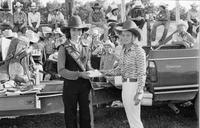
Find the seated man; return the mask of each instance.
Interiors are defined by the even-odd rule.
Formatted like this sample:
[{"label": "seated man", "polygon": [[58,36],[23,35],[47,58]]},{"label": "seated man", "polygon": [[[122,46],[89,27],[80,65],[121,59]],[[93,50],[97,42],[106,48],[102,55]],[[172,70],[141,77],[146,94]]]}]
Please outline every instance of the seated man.
[{"label": "seated man", "polygon": [[162,45],[164,40],[165,40],[166,37],[168,32],[170,21],[170,14],[167,8],[167,5],[166,4],[162,4],[159,6],[159,10],[160,10],[156,17],[156,21],[153,25],[151,36],[153,42],[154,41],[156,40],[156,32],[158,27],[162,25],[164,26],[164,31],[160,40],[159,41],[159,45]]},{"label": "seated man", "polygon": [[[189,32],[193,37],[193,34],[195,38],[196,37],[198,32],[199,32],[199,27],[198,28],[197,25],[198,27],[200,23],[200,15],[198,10],[197,9],[198,5],[194,3],[194,4],[191,5],[192,8],[189,10],[187,15],[188,25],[189,26],[187,32]],[[196,31],[193,32],[193,29],[195,25],[197,28]]]},{"label": "seated man", "polygon": [[172,40],[172,42],[171,43],[175,45],[179,44],[183,45],[187,48],[192,48],[194,44],[194,40],[193,38],[187,31],[188,26],[187,23],[181,20],[177,25],[177,32],[173,35]]},{"label": "seated man", "polygon": [[14,6],[16,11],[14,13],[14,26],[13,31],[16,32],[22,32],[24,35],[26,33],[27,21],[27,16],[24,11],[22,11],[23,4],[22,4],[18,2],[17,2],[15,6]]},{"label": "seated man", "polygon": [[106,15],[107,23],[113,23],[111,22],[117,23],[118,21],[119,9],[117,5],[114,5],[110,8],[112,8],[110,12]]},{"label": "seated man", "polygon": [[28,21],[29,29],[30,29],[35,32],[39,32],[38,31],[40,24],[41,19],[40,14],[40,12],[38,12],[38,7],[37,9],[36,3],[33,2],[31,5],[30,10],[31,8],[31,12],[28,13]]},{"label": "seated man", "polygon": [[62,13],[61,11],[60,13],[60,9],[59,5],[56,5],[49,9],[50,13],[48,15],[48,22],[50,25],[50,26],[53,30],[57,28],[57,27],[61,27],[65,25],[65,21],[64,16]]},{"label": "seated man", "polygon": [[128,18],[136,23],[137,26],[141,29],[142,29],[145,23],[145,13],[144,6],[141,1],[136,1],[134,5],[133,4],[133,8],[128,12]]},{"label": "seated man", "polygon": [[2,4],[2,8],[0,10],[0,30],[3,31],[7,29],[12,29],[13,27],[13,17],[11,13],[9,12],[10,10],[7,2],[5,2]]},{"label": "seated man", "polygon": [[93,7],[92,6],[93,11],[90,13],[89,18],[89,23],[98,27],[100,27],[106,29],[105,22],[105,16],[103,12],[101,10],[102,7],[98,4],[100,3],[95,3]]}]

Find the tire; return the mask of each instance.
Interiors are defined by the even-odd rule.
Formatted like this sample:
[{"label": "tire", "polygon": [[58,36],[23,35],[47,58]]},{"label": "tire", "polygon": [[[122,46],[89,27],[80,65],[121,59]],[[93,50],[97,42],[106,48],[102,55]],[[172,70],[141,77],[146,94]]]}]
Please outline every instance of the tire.
[{"label": "tire", "polygon": [[195,97],[195,102],[194,104],[195,112],[198,120],[199,118],[199,95],[198,93],[196,99]]}]

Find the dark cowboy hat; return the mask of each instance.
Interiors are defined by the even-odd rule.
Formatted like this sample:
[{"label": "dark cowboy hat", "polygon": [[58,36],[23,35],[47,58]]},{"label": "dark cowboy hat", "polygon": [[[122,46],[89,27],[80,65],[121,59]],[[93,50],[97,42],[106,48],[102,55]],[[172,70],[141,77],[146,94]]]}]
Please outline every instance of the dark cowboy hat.
[{"label": "dark cowboy hat", "polygon": [[137,36],[139,41],[141,40],[141,34],[140,30],[134,22],[130,20],[126,20],[123,24],[122,22],[122,26],[117,26],[116,29],[118,32],[126,31],[130,31],[131,32],[135,35]]},{"label": "dark cowboy hat", "polygon": [[69,19],[68,24],[68,26],[62,27],[61,30],[64,34],[65,33],[67,29],[68,30],[72,28],[82,29],[84,31],[88,31],[89,29],[89,28],[85,23],[84,25],[80,17],[78,16],[73,16]]},{"label": "dark cowboy hat", "polygon": [[93,8],[92,6],[93,11],[95,9],[101,9],[103,7],[98,3],[94,3]]},{"label": "dark cowboy hat", "polygon": [[1,11],[10,11],[9,7],[8,2],[3,2],[1,6],[0,12]]}]

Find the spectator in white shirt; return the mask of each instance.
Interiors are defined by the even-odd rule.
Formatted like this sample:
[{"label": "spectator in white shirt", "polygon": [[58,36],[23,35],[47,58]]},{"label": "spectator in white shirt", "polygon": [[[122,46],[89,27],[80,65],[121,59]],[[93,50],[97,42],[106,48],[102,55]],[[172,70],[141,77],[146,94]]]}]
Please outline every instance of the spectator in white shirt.
[{"label": "spectator in white shirt", "polygon": [[57,27],[61,27],[60,28],[65,25],[65,21],[64,16],[62,13],[62,12],[59,11],[59,6],[58,8],[55,4],[55,6],[49,10],[50,12],[48,16],[48,23],[49,23],[51,28],[56,29]]},{"label": "spectator in white shirt", "polygon": [[38,7],[37,9],[36,3],[33,2],[31,5],[31,12],[28,13],[28,21],[29,29],[30,29],[35,32],[38,32],[38,30],[40,26],[41,19],[40,14],[41,13],[37,11]]}]

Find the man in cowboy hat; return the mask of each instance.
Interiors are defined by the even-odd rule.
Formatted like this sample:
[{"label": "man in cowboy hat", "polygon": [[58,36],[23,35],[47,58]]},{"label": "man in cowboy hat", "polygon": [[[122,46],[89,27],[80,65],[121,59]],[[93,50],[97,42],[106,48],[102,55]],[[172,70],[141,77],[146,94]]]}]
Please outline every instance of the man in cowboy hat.
[{"label": "man in cowboy hat", "polygon": [[90,101],[89,100],[91,85],[89,81],[89,75],[87,71],[91,69],[90,62],[90,54],[89,49],[88,47],[83,45],[81,39],[83,32],[88,31],[89,27],[83,24],[80,17],[78,16],[73,16],[69,19],[68,24],[68,26],[63,28],[62,30],[69,33],[67,39],[66,43],[60,46],[58,56],[58,73],[64,78],[63,97],[65,117],[65,120],[66,128],[77,128],[77,103],[79,103],[79,110],[80,118],[79,120],[80,128],[91,128],[91,121],[89,105]]},{"label": "man in cowboy hat", "polygon": [[[31,55],[33,59],[34,63],[34,68],[39,70],[43,71],[43,64],[46,59],[45,57],[44,46],[43,44],[39,43],[39,35],[33,31],[31,30],[27,30],[26,33],[26,37],[29,38],[30,42],[31,51]],[[40,81],[44,80],[43,79],[43,75],[41,72],[39,75]]]},{"label": "man in cowboy hat", "polygon": [[194,40],[192,36],[191,37],[190,33],[187,32],[188,26],[187,22],[186,22],[182,20],[181,19],[177,25],[177,33],[174,34],[172,38],[172,42],[171,43],[176,45],[178,44],[179,46],[179,44],[183,45],[187,48],[192,48],[194,44]]},{"label": "man in cowboy hat", "polygon": [[[192,35],[195,35],[195,32],[193,32],[193,28],[194,26],[198,26],[200,23],[200,12],[197,10],[198,6],[196,3],[195,3],[191,4],[191,6],[192,8],[189,10],[187,15],[188,25],[189,26],[187,32],[188,32]],[[196,33],[200,32],[199,31],[199,27],[196,29]]]},{"label": "man in cowboy hat", "polygon": [[13,31],[16,32],[23,32],[21,33],[25,34],[27,25],[27,17],[25,13],[26,12],[24,12],[21,10],[23,6],[24,5],[19,2],[18,1],[14,7],[16,11],[14,13],[14,26]]},{"label": "man in cowboy hat", "polygon": [[141,1],[142,0],[137,0],[136,2],[135,0],[134,6],[133,4],[132,8],[128,13],[128,18],[136,23],[137,26],[141,29],[142,29],[145,23],[145,15],[144,6]]},{"label": "man in cowboy hat", "polygon": [[160,40],[159,41],[160,46],[165,39],[167,35],[170,23],[170,14],[167,8],[167,4],[163,3],[159,5],[159,13],[157,14],[155,23],[153,25],[151,36],[152,37],[152,41],[155,41],[156,39],[156,33],[157,27],[161,26],[162,24],[164,27],[164,31],[162,36]]},{"label": "man in cowboy hat", "polygon": [[13,27],[13,15],[9,12],[10,10],[8,4],[8,2],[4,2],[2,5],[2,8],[0,10],[0,30],[3,31],[6,29],[12,29]]},{"label": "man in cowboy hat", "polygon": [[55,28],[64,26],[65,25],[65,21],[64,16],[60,10],[60,5],[57,3],[55,3],[49,10],[50,13],[48,15],[48,23],[49,23],[51,28],[55,29]]},{"label": "man in cowboy hat", "polygon": [[107,23],[112,23],[113,22],[117,23],[118,21],[119,9],[117,5],[113,5],[112,7],[111,5],[111,11],[106,15],[107,21]]},{"label": "man in cowboy hat", "polygon": [[101,11],[102,6],[98,3],[95,3],[93,7],[92,6],[93,11],[90,13],[89,18],[89,23],[93,25],[99,26],[100,27],[104,26],[105,22],[105,13],[104,15],[103,11]]},{"label": "man in cowboy hat", "polygon": [[29,29],[30,29],[35,32],[37,32],[39,28],[41,19],[40,14],[41,13],[36,10],[38,9],[36,4],[34,1],[31,5],[30,10],[31,8],[31,12],[28,13],[28,21]]}]

